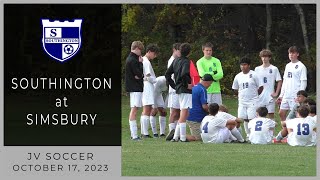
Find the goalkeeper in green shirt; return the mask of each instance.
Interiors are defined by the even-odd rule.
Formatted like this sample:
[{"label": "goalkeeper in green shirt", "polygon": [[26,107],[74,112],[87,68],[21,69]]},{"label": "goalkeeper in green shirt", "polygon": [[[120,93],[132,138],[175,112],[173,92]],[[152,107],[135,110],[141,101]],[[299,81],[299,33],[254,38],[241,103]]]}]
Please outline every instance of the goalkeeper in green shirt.
[{"label": "goalkeeper in green shirt", "polygon": [[204,54],[204,56],[196,62],[198,72],[201,78],[203,76],[206,74],[211,74],[214,80],[210,87],[207,90],[207,94],[208,104],[212,103],[216,103],[220,105],[222,104],[222,102],[220,84],[219,80],[223,78],[223,71],[220,60],[214,57],[212,57],[212,50],[213,46],[209,41],[202,46],[202,50]]}]

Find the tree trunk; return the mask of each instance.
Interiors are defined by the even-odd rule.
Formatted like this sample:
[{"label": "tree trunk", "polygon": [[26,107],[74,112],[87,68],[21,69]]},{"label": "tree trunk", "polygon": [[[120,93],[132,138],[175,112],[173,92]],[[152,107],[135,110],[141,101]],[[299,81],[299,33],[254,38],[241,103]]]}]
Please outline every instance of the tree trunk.
[{"label": "tree trunk", "polygon": [[303,37],[305,45],[306,52],[307,58],[309,61],[310,59],[309,48],[309,44],[308,40],[307,31],[305,19],[304,12],[300,5],[299,4],[295,4],[295,8],[296,8],[298,15],[299,13],[301,27],[302,29]]},{"label": "tree trunk", "polygon": [[269,4],[267,4],[266,7],[267,22],[266,29],[266,49],[270,49],[271,39],[271,27],[272,23],[271,10],[271,5]]}]

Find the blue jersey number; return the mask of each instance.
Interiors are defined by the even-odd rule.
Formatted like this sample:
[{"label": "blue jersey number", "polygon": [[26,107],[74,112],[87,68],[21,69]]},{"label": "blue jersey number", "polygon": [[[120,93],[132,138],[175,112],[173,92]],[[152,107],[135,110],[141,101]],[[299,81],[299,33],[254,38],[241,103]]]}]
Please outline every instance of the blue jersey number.
[{"label": "blue jersey number", "polygon": [[207,123],[203,126],[202,130],[203,128],[204,133],[208,133],[208,123],[210,122],[205,122]]},{"label": "blue jersey number", "polygon": [[264,77],[263,79],[264,83],[267,83],[267,77]]},{"label": "blue jersey number", "polygon": [[300,122],[297,126],[297,135],[302,135],[300,134],[305,135],[309,135],[310,131],[309,133],[309,124],[303,123],[302,126],[303,130],[301,133],[301,124]]},{"label": "blue jersey number", "polygon": [[261,127],[263,123],[262,121],[258,121],[256,122],[255,131],[261,131],[262,129],[262,127]]}]

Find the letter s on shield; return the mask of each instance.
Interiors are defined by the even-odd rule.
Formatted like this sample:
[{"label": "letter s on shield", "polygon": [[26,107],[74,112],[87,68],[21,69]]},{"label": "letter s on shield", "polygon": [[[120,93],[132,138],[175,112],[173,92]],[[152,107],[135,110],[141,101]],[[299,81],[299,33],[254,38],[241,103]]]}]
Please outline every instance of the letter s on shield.
[{"label": "letter s on shield", "polygon": [[72,22],[67,21],[61,22],[56,20],[50,23],[49,19],[42,19],[43,33],[42,40],[42,44],[45,51],[49,56],[58,61],[63,62],[73,57],[79,50],[81,46],[81,27],[82,19],[76,19]]}]

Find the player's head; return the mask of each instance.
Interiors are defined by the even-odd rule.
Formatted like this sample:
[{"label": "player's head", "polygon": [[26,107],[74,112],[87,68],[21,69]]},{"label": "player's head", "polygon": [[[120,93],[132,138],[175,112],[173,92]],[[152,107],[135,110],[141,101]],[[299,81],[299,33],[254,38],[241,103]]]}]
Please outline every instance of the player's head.
[{"label": "player's head", "polygon": [[291,46],[288,50],[288,56],[291,61],[293,60],[297,60],[299,55],[299,48],[296,46]]},{"label": "player's head", "polygon": [[306,98],[303,102],[304,105],[310,105],[308,106],[312,105],[316,105],[316,101],[310,98]]},{"label": "player's head", "polygon": [[201,79],[200,83],[207,89],[209,86],[210,88],[210,86],[214,80],[212,76],[213,75],[207,74],[205,74]]},{"label": "player's head", "polygon": [[299,103],[303,103],[306,99],[308,96],[309,95],[305,92],[307,91],[301,90],[297,92],[296,102],[297,101]]},{"label": "player's head", "polygon": [[143,50],[144,50],[144,46],[142,42],[140,41],[133,41],[131,45],[131,51],[133,52],[139,56],[141,55]]},{"label": "player's head", "polygon": [[188,56],[191,51],[191,45],[188,43],[182,43],[180,47],[179,47],[181,54],[181,56],[186,57]]},{"label": "player's head", "polygon": [[160,51],[158,46],[156,45],[158,44],[149,44],[146,48],[146,55],[149,60],[152,60],[157,57],[157,56],[159,52]]},{"label": "player's head", "polygon": [[220,105],[219,106],[219,111],[228,113],[228,110],[226,106],[222,104]]},{"label": "player's head", "polygon": [[256,111],[258,116],[261,117],[266,117],[268,114],[268,109],[265,107],[259,107]]},{"label": "player's head", "polygon": [[179,48],[181,45],[181,43],[174,43],[172,46],[173,56],[176,58],[181,56],[181,54]]},{"label": "player's head", "polygon": [[212,43],[208,42],[206,42],[206,43],[202,45],[202,50],[205,58],[211,58],[212,54],[212,50],[213,46]]},{"label": "player's head", "polygon": [[316,115],[316,105],[311,105],[309,106],[310,110],[310,113],[308,114]]},{"label": "player's head", "polygon": [[305,105],[301,105],[297,110],[297,117],[304,118],[308,116],[310,112],[310,111],[309,107]]},{"label": "player's head", "polygon": [[240,62],[240,67],[242,72],[246,73],[250,71],[250,67],[251,61],[249,58],[245,57],[244,57],[240,59],[239,64]]},{"label": "player's head", "polygon": [[262,49],[264,50],[260,51],[259,55],[263,63],[269,63],[272,57],[272,52],[268,49]]},{"label": "player's head", "polygon": [[219,109],[219,105],[216,103],[213,103],[209,104],[209,114],[214,116],[218,113]]}]

